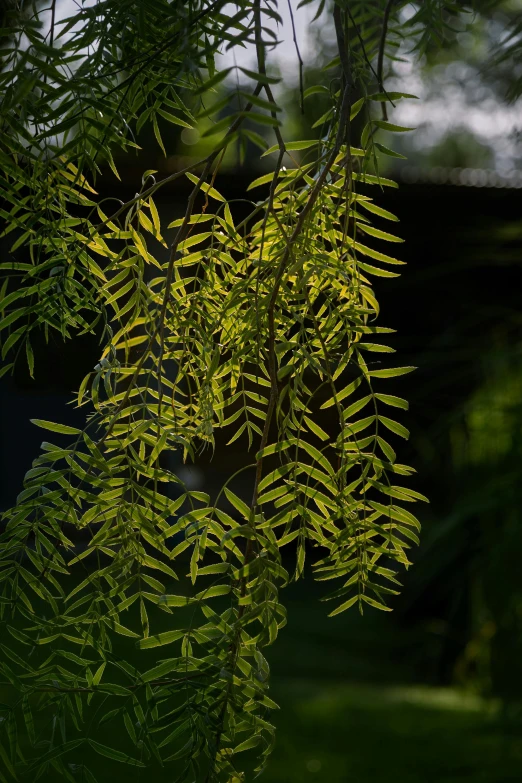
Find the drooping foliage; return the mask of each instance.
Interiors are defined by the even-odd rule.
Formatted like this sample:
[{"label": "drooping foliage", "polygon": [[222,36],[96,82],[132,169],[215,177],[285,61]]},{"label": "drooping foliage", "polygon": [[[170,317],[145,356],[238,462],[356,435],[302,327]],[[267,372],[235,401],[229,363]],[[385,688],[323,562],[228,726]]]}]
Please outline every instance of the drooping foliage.
[{"label": "drooping foliage", "polygon": [[[397,461],[392,441],[409,433],[393,414],[408,403],[386,392],[386,379],[412,370],[376,360],[391,350],[379,339],[392,330],[379,325],[373,278],[396,276],[400,261],[380,248],[401,241],[387,227],[398,218],[378,205],[381,188],[396,185],[379,174],[379,157],[395,153],[378,141],[379,131],[406,131],[388,121],[386,107],[407,96],[385,91],[385,72],[404,39],[421,49],[455,9],[432,0],[405,18],[401,1],[319,3],[317,19],[334,25],[339,53],[329,65],[330,87],[304,85],[305,107],[322,91],[331,103],[317,124],[321,137],[305,141],[284,139],[272,58],[279,15],[275,2],[240,0],[234,6],[203,0],[107,0],[75,9],[71,18],[60,17],[60,6],[27,5],[5,14],[0,153],[5,234],[15,232],[11,258],[2,259],[1,329],[5,373],[25,358],[33,374],[32,332],[59,333],[65,340],[98,328],[105,339],[100,361],[78,389],[77,403],[85,412],[85,429],[36,420],[54,442],[44,442],[14,507],[6,513],[0,546],[2,706],[1,780],[96,781],[97,760],[123,762],[138,770],[165,766],[178,781],[241,781],[263,769],[274,741],[265,651],[286,623],[280,588],[301,574],[309,556],[317,579],[335,581],[332,615],[354,606],[386,609],[420,525],[406,506],[423,497],[402,483],[413,471]],[[158,181],[145,171],[139,193],[125,204],[100,203],[95,187],[102,168],[136,146],[136,135],[149,125],[162,149],[161,125],[195,127],[209,118],[215,145],[207,157]],[[249,451],[241,482],[250,489],[247,502],[230,477],[217,497],[189,489],[172,470],[172,453],[194,463],[223,430],[229,444],[242,437]],[[227,149],[246,141],[261,146],[273,162],[271,172],[253,180],[245,197],[263,193],[240,222],[219,189],[219,167]],[[193,184],[184,216],[162,227],[154,198],[160,188],[183,177]],[[257,68],[218,69],[215,53],[246,43],[256,48]],[[223,114],[231,102],[214,96],[236,69],[241,81],[239,109]],[[295,573],[289,573],[280,555],[286,544],[295,555]],[[275,144],[266,149],[267,128]],[[175,229],[170,245],[162,237]]]}]

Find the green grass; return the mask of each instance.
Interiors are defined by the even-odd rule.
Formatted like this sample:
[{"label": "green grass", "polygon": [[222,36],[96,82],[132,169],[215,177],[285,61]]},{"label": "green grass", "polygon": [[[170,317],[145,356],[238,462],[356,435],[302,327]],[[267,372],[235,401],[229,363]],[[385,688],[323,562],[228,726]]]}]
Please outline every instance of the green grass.
[{"label": "green grass", "polygon": [[[327,619],[330,607],[317,599],[327,591],[307,580],[284,591],[289,620],[274,646],[265,650],[272,669],[271,696],[281,707],[271,715],[278,728],[277,742],[269,767],[260,779],[264,783],[485,783],[522,783],[522,725],[507,724],[502,718],[501,705],[460,693],[456,689],[435,687],[432,673],[440,650],[440,638],[422,626],[402,627],[393,613],[368,612],[362,617],[354,611]],[[94,759],[98,783],[146,781],[151,773],[123,769],[121,765],[98,757]],[[153,664],[146,652],[140,653],[122,637],[117,650],[144,668]],[[129,744],[121,725],[105,728],[112,734],[101,741]],[[172,773],[154,769],[154,783],[172,783]],[[173,618],[164,616],[165,629],[172,626]],[[0,700],[9,701],[10,693],[0,693]],[[184,622],[178,613],[175,622]]]},{"label": "green grass", "polygon": [[277,718],[278,740],[269,768],[263,776],[265,783],[391,783],[456,783],[462,781],[477,783],[519,783],[522,779],[522,742],[520,736],[505,731],[493,705],[482,703],[478,699],[460,694],[456,690],[427,687],[373,687],[342,683],[282,680],[274,682],[272,695],[282,706]]},{"label": "green grass", "polygon": [[304,584],[291,586],[286,593],[290,621],[273,647],[267,651],[273,674],[271,696],[282,708],[273,714],[278,730],[277,743],[269,766],[261,779],[266,783],[499,783],[522,783],[522,726],[509,726],[502,720],[500,703],[486,702],[452,688],[434,687],[436,662],[440,650],[440,637],[422,625],[405,627],[400,625],[394,613],[368,612],[362,617],[354,611],[328,619],[329,605],[317,600],[328,591],[306,580]]}]

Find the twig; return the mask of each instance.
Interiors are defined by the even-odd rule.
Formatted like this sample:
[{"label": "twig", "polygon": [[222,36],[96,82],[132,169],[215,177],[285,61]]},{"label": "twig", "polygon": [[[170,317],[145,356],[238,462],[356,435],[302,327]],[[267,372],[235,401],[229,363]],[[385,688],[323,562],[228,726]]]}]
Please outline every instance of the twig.
[{"label": "twig", "polygon": [[341,13],[341,8],[336,4],[334,8],[333,15],[338,48],[345,85],[351,82],[351,70],[343,24]]},{"label": "twig", "polygon": [[376,72],[367,54],[365,44],[361,34],[358,26],[352,16],[351,11],[347,7],[347,12],[360,42],[364,58],[368,66],[372,72],[377,81],[380,90],[386,95],[394,107],[395,105],[388,94],[385,88],[382,80],[382,76],[379,76],[378,71]]},{"label": "twig", "polygon": [[[384,92],[383,79],[384,55],[389,19],[394,0],[388,0],[384,12],[382,28],[379,49],[377,70],[378,82]],[[382,106],[382,110],[383,120],[387,120],[388,118],[386,105],[383,101]]]},{"label": "twig", "polygon": [[51,19],[50,42],[50,47],[53,48],[54,40],[55,22],[56,4],[56,0],[52,0],[51,15]]},{"label": "twig", "polygon": [[[268,441],[270,426],[279,395],[275,354],[274,305],[269,310],[269,374],[271,383],[269,401],[260,444],[260,451],[264,450]],[[274,130],[279,147],[279,155],[272,179],[267,208],[263,222],[256,287],[256,313],[258,299],[259,277],[264,244],[264,236],[267,222],[275,194],[275,190],[286,149],[279,127],[275,125]],[[205,782],[209,783],[214,771],[224,729],[227,708],[230,700],[232,680],[229,680],[218,719],[214,753]],[[254,11],[255,40],[258,68],[260,75],[266,75],[265,50],[261,35],[261,13],[260,0],[254,0]],[[232,670],[234,672],[240,647],[241,631],[241,622],[246,606],[242,604],[238,607],[237,626],[234,638],[229,647],[228,656]],[[263,456],[257,460],[252,499],[250,509],[250,525],[255,531],[255,512],[257,505],[258,489],[262,474]],[[254,552],[252,538],[248,538],[243,562],[246,566],[251,560]],[[275,105],[275,101],[270,86],[265,83],[264,88],[269,101]],[[246,592],[247,576],[241,580],[240,594],[243,598]],[[276,112],[271,110],[272,119],[277,120]]]},{"label": "twig", "polygon": [[300,104],[301,112],[304,116],[304,97],[303,74],[303,68],[304,64],[300,52],[296,34],[295,24],[291,0],[288,0],[288,4],[293,34],[293,39],[299,63],[299,77],[300,99]]}]

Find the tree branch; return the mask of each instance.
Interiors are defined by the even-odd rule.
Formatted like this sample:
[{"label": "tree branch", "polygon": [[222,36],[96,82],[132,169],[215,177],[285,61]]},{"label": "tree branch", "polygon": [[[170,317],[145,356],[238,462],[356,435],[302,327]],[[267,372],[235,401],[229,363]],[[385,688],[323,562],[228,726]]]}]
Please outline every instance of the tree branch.
[{"label": "tree branch", "polygon": [[[377,73],[379,84],[384,92],[383,78],[384,56],[387,32],[390,14],[394,0],[387,0],[387,2],[384,13],[381,34],[378,57]],[[382,102],[382,114],[385,121],[388,119],[386,103]]]}]

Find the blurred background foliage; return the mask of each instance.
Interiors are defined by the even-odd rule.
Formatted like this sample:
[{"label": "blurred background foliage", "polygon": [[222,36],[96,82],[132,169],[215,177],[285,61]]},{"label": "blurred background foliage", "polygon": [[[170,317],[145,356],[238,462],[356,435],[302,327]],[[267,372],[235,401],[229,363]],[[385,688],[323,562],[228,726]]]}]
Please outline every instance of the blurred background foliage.
[{"label": "blurred background foliage", "polygon": [[[441,166],[452,168],[498,169],[508,172],[518,168],[522,162],[522,131],[520,127],[520,97],[522,93],[522,0],[475,0],[443,5],[437,0],[406,4],[401,12],[402,23],[414,30],[425,24],[431,36],[418,36],[397,48],[386,75],[386,89],[412,93],[420,100],[400,102],[393,114],[394,123],[416,127],[416,133],[393,137],[393,148],[402,151],[408,160],[408,165]],[[322,18],[321,25],[314,25],[313,19],[318,3],[310,2],[303,10],[308,16],[301,18],[295,13],[299,55],[287,28],[284,32],[283,53],[276,50],[275,57],[282,79],[277,91],[284,109],[285,132],[295,133],[296,138],[315,138],[321,136],[321,125],[313,126],[325,111],[327,104],[318,91],[303,101],[300,93],[298,56],[304,60],[303,86],[321,84],[326,92],[334,82],[332,64],[336,50],[334,28]],[[200,155],[206,151],[205,140],[188,130],[178,136],[179,142],[174,154],[184,156]],[[232,98],[242,85],[223,83],[220,98],[228,94]],[[246,157],[237,148],[235,157],[230,154],[224,165],[235,166]],[[385,159],[379,165],[398,171],[397,159]],[[223,111],[223,116],[234,109],[231,102]],[[280,3],[280,12],[285,15],[286,3]],[[248,63],[249,53],[247,47],[244,58]],[[360,115],[356,124],[363,129]]]},{"label": "blurred background foliage", "polygon": [[[341,783],[484,781],[502,783],[522,780],[522,253],[522,189],[418,184],[410,178],[397,192],[382,194],[382,205],[400,216],[407,268],[400,281],[382,281],[376,290],[382,307],[381,324],[397,328],[395,343],[403,364],[415,364],[420,370],[396,387],[411,400],[411,441],[400,459],[418,469],[418,488],[432,499],[424,513],[421,546],[412,555],[414,563],[391,615],[345,615],[327,620],[321,587],[307,580],[288,589],[289,626],[271,653],[274,698],[282,705],[278,746],[265,780],[283,783],[305,780]],[[401,149],[409,166],[484,169],[510,174],[522,163],[522,1],[477,0],[455,5],[455,12],[443,20],[443,46],[427,45],[415,70],[407,50],[399,52],[386,84],[420,96],[390,113],[393,122],[418,126],[414,133],[401,135]],[[28,416],[51,419],[97,356],[97,344],[87,337],[79,347],[41,344],[36,383],[29,380],[22,369],[0,386],[2,509],[10,506],[40,442]],[[160,175],[183,166],[185,159],[206,155],[205,119],[196,130],[162,127],[167,156],[159,159],[152,139],[142,132],[136,159],[119,163],[121,182],[108,171],[99,189],[126,198],[145,168],[157,169]],[[301,103],[296,56],[293,68],[281,64],[283,119],[294,138],[316,138],[322,127],[312,127],[324,110],[320,91]],[[219,189],[230,198],[242,195],[247,181],[270,162],[259,158],[259,141],[252,137],[224,159]],[[303,85],[319,83],[329,90],[332,31],[309,26]],[[194,486],[212,485],[222,459],[240,464],[245,455],[229,450],[193,476]],[[215,100],[224,100],[222,116],[232,111],[241,85],[222,83]],[[182,209],[184,190],[169,191],[159,208],[170,219]],[[389,158],[379,164],[389,174],[403,180],[404,161]],[[405,24],[422,4],[404,10]]]}]

